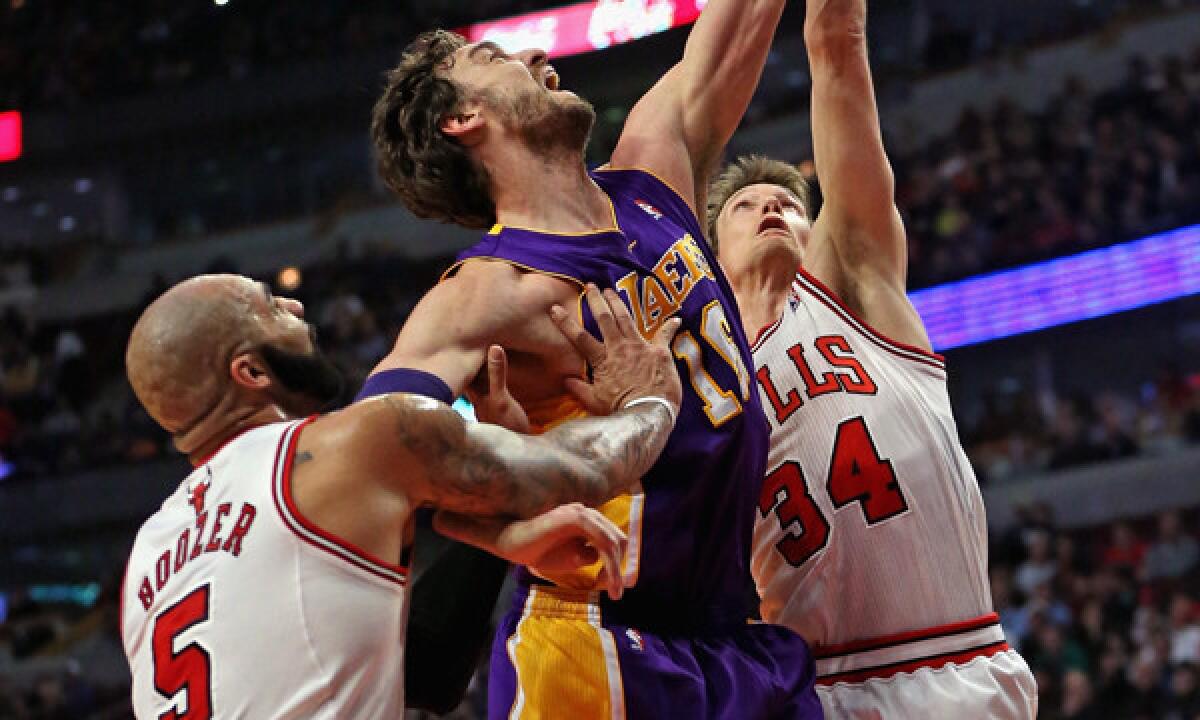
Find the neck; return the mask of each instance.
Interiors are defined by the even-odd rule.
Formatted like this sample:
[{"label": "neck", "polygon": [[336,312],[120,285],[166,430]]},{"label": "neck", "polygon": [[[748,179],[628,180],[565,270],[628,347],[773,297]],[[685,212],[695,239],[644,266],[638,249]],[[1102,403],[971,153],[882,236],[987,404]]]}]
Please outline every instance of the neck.
[{"label": "neck", "polygon": [[186,431],[176,434],[174,441],[177,449],[188,456],[189,461],[194,465],[198,465],[217,451],[225,443],[237,435],[255,427],[290,419],[288,415],[277,405],[273,404],[256,407],[244,406],[240,407],[224,408],[222,401],[215,409]]},{"label": "neck", "polygon": [[531,152],[521,142],[508,143],[484,161],[493,182],[492,188],[498,224],[543,229],[564,233],[583,232],[611,228],[614,222],[611,205],[607,196],[588,175],[581,152],[563,152],[547,155]]},{"label": "neck", "polygon": [[753,343],[761,329],[777,320],[783,313],[788,295],[796,274],[796,266],[784,261],[758,262],[758,264],[727,275],[735,295],[743,321],[746,338]]}]

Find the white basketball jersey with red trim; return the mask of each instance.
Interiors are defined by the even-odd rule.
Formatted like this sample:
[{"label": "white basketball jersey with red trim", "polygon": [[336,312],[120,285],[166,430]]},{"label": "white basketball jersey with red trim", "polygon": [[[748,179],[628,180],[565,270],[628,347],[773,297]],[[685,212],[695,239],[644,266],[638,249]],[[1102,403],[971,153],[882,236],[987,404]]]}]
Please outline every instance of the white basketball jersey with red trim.
[{"label": "white basketball jersey with red trim", "polygon": [[133,707],[139,719],[260,718],[389,718],[403,715],[403,650],[407,615],[406,568],[379,560],[315,527],[297,512],[290,490],[290,474],[298,431],[306,420],[258,427],[233,439],[197,468],[138,532],[123,581],[121,631],[132,674]]},{"label": "white basketball jersey with red trim", "polygon": [[773,427],[767,470],[755,530],[752,569],[761,598],[764,619],[793,628],[813,646],[821,676],[823,648],[980,619],[990,615],[985,510],[974,473],[961,446],[948,397],[944,360],[939,356],[889,340],[859,320],[830,292],[803,271],[798,274],[782,318],[762,332],[753,352],[763,407]]}]

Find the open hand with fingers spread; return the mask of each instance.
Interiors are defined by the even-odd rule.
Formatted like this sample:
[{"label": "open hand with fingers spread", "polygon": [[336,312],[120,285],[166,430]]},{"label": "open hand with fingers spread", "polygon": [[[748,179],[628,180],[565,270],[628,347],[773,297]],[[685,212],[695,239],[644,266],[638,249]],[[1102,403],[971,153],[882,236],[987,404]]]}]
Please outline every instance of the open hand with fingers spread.
[{"label": "open hand with fingers spread", "polygon": [[604,515],[579,503],[569,503],[524,521],[509,521],[504,519],[464,515],[442,511],[435,514],[434,527],[439,533],[456,540],[474,545],[516,564],[526,565],[543,577],[562,576],[601,560],[603,566],[598,579],[613,600],[621,598],[624,587],[622,567],[628,540],[626,535]]},{"label": "open hand with fingers spread", "polygon": [[589,283],[585,294],[586,300],[600,330],[601,340],[595,338],[559,305],[551,308],[551,317],[569,341],[588,363],[592,370],[591,383],[581,378],[568,378],[566,384],[568,391],[577,398],[587,411],[595,415],[607,415],[626,407],[630,402],[644,398],[661,398],[670,405],[673,413],[677,415],[682,398],[682,389],[670,345],[681,323],[678,317],[667,319],[648,342],[639,332],[627,308],[615,291],[606,288],[603,292]]}]

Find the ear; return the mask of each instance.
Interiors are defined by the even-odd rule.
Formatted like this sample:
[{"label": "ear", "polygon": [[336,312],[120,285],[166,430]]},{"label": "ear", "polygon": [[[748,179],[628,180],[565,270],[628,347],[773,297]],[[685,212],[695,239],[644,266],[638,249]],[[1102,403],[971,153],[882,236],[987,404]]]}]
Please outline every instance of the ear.
[{"label": "ear", "polygon": [[250,389],[259,390],[266,390],[273,382],[265,364],[257,354],[248,352],[235,355],[230,364],[230,373],[233,380],[237,385]]},{"label": "ear", "polygon": [[471,103],[442,117],[439,123],[439,129],[446,135],[463,145],[469,147],[478,143],[482,135],[486,122],[484,118],[481,104]]}]

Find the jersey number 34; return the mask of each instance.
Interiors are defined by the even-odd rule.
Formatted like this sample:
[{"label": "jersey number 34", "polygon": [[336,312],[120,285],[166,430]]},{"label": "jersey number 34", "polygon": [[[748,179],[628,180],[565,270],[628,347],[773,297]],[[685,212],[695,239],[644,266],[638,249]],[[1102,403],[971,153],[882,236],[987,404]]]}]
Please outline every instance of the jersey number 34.
[{"label": "jersey number 34", "polygon": [[[826,489],[836,510],[857,501],[869,526],[907,512],[908,505],[889,460],[880,459],[863,417],[857,417],[842,422],[838,428],[827,478]],[[827,544],[831,526],[812,496],[800,465],[793,461],[787,461],[769,473],[764,482],[759,502],[759,511],[764,518],[773,510],[785,534],[775,547],[792,567],[800,567]],[[800,534],[788,530],[794,523],[799,524]]]}]

